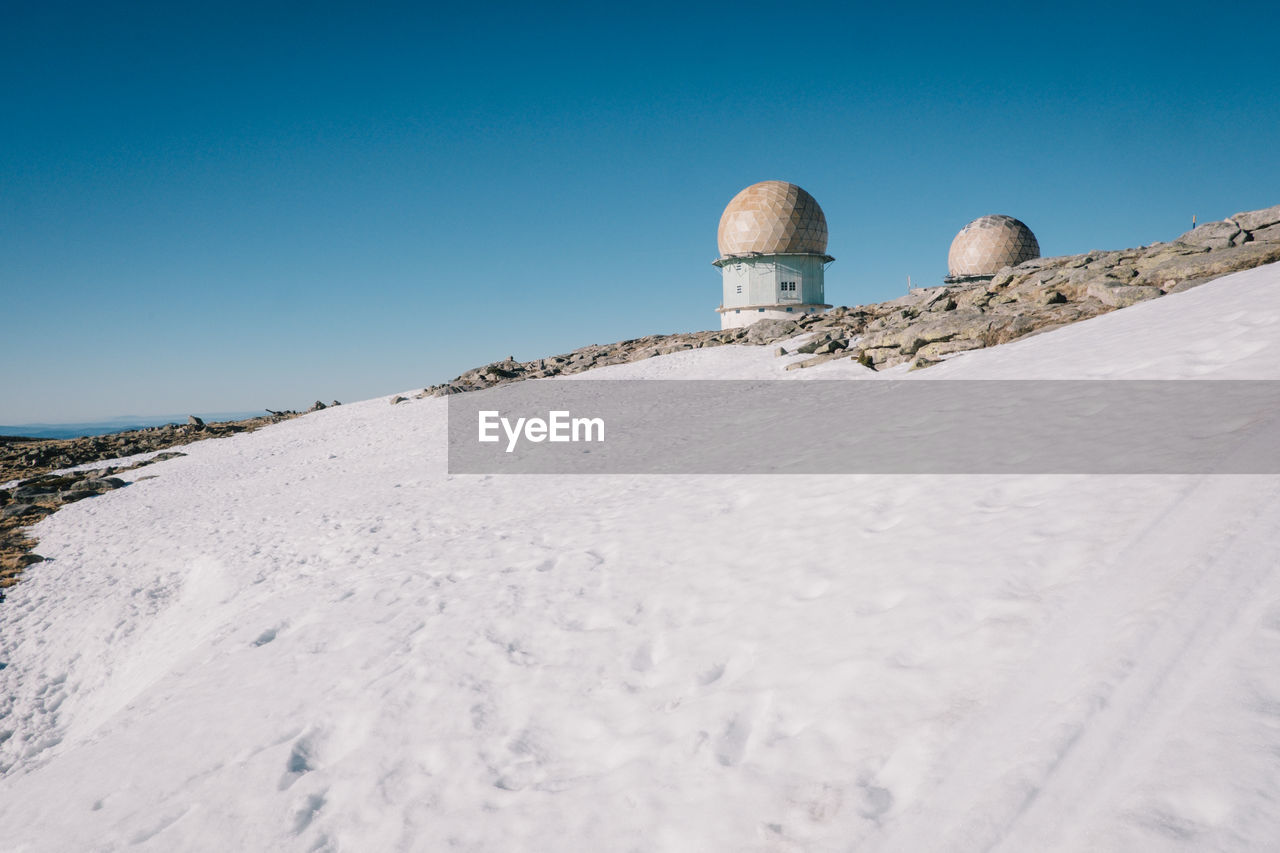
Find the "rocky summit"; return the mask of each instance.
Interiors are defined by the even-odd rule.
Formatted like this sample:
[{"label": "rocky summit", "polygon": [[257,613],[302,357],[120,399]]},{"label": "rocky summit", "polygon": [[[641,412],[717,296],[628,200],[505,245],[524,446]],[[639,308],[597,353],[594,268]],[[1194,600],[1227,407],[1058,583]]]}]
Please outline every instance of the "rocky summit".
[{"label": "rocky summit", "polygon": [[0,602],[5,588],[17,582],[24,568],[44,559],[31,551],[37,543],[23,530],[68,503],[99,495],[126,485],[126,481],[113,475],[184,454],[165,451],[133,464],[122,464],[86,470],[52,472],[90,463],[161,451],[196,441],[246,432],[296,416],[298,412],[273,412],[269,415],[238,421],[207,423],[192,415],[184,425],[173,424],[105,435],[66,439],[33,439],[0,435],[0,487],[0,528]]},{"label": "rocky summit", "polygon": [[[1008,342],[1199,285],[1230,273],[1280,261],[1280,205],[1199,226],[1171,241],[1137,248],[1031,260],[999,271],[990,281],[914,289],[898,299],[870,305],[845,307],[792,320],[767,320],[742,328],[651,336],[591,347],[523,363],[509,358],[471,370],[450,381],[424,389],[419,396],[457,394],[526,379],[580,373],[597,367],[632,362],[679,351],[730,344],[763,346],[796,339],[791,348],[777,347],[777,355],[803,354],[810,357],[789,364],[787,369],[803,369],[837,358],[852,358],[873,371],[907,363],[914,369],[926,367],[956,353]],[[95,461],[119,458],[253,429],[298,413],[272,411],[269,416],[237,422],[207,424],[192,416],[187,424],[70,440],[36,440],[0,437],[0,485],[12,480],[15,484],[0,490],[0,589],[15,582],[25,566],[40,560],[23,529],[68,502],[100,494],[126,484],[114,475],[137,465],[57,474],[52,472]],[[309,411],[327,408],[318,400]]]},{"label": "rocky summit", "polygon": [[0,435],[0,485],[12,479],[27,478],[55,470],[161,450],[203,439],[221,437],[254,430],[266,425],[297,416],[298,412],[282,411],[243,420],[206,423],[198,417],[190,416],[186,424],[170,424],[108,434],[67,439],[37,439]]},{"label": "rocky summit", "polygon": [[798,370],[836,358],[853,358],[873,370],[909,363],[913,369],[929,366],[952,354],[1011,341],[1203,284],[1226,274],[1280,261],[1280,210],[1279,206],[1239,213],[1223,221],[1203,224],[1171,241],[1137,248],[1034,259],[999,271],[990,281],[914,289],[902,297],[882,303],[836,309],[791,320],[765,320],[744,328],[649,336],[611,344],[587,346],[564,354],[522,363],[511,358],[473,369],[450,381],[424,389],[420,396],[456,394],[525,379],[578,373],[598,367],[636,361],[683,350],[732,344],[766,345],[807,335],[799,347],[777,349],[779,356],[796,352],[812,356],[788,366]]}]

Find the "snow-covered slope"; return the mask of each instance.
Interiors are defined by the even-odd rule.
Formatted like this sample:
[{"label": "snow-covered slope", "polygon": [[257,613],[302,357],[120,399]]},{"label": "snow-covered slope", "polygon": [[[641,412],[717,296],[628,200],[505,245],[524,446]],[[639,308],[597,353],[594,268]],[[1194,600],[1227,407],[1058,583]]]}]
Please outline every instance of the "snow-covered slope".
[{"label": "snow-covered slope", "polygon": [[[1280,829],[1280,477],[860,476],[794,477],[450,477],[445,473],[444,398],[388,406],[384,399],[340,407],[239,437],[190,445],[188,457],[146,467],[131,487],[65,508],[37,526],[42,562],[0,607],[0,848],[25,851],[138,850],[1271,850]],[[966,354],[911,378],[1280,378],[1280,266],[1269,266],[1004,347]],[[765,348],[719,347],[596,371],[586,377],[879,378],[846,360],[792,373]]]}]

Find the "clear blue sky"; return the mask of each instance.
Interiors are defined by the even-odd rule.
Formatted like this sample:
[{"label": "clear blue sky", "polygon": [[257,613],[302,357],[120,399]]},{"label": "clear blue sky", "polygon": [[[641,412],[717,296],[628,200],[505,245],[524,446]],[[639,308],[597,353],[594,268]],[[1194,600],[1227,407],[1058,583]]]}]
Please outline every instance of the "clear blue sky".
[{"label": "clear blue sky", "polygon": [[851,7],[846,4],[639,5],[407,5],[7,3],[0,39],[0,423],[84,420],[112,415],[302,407],[317,398],[349,401],[431,384],[509,354],[525,360],[595,342],[717,326],[716,226],[722,208],[741,187],[766,178],[798,182],[821,202],[830,226],[828,301],[850,305],[892,297],[917,284],[939,283],[953,234],[975,216],[1005,212],[1030,224],[1047,256],[1169,240],[1199,221],[1280,203],[1280,81],[1275,61],[1280,20],[1273,3],[1217,9],[1210,4],[966,4]]}]

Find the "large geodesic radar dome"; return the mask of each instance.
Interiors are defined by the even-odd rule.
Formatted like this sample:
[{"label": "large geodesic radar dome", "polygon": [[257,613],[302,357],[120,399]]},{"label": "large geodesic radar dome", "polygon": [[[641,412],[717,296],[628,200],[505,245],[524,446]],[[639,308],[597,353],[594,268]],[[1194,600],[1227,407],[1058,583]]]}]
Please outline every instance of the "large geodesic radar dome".
[{"label": "large geodesic radar dome", "polygon": [[718,229],[718,246],[722,256],[744,255],[754,253],[768,254],[801,253],[823,254],[826,250],[828,235],[825,215],[815,199],[799,186],[784,181],[764,181],[745,188],[733,198],[723,212]]},{"label": "large geodesic radar dome", "polygon": [[1002,215],[987,215],[974,220],[963,227],[952,241],[948,257],[949,274],[954,277],[990,276],[1007,266],[1013,266],[1041,256],[1037,238],[1026,225],[1013,217]]}]

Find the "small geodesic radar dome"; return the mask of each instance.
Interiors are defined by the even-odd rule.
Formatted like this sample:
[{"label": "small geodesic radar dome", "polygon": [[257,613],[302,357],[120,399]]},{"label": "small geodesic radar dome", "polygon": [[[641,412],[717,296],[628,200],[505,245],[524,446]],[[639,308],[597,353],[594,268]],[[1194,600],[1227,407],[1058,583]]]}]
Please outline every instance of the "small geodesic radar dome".
[{"label": "small geodesic radar dome", "polygon": [[825,253],[828,235],[825,215],[813,196],[795,184],[781,181],[764,181],[745,188],[732,199],[722,214],[717,235],[720,254],[725,257],[755,254]]},{"label": "small geodesic radar dome", "polygon": [[990,277],[1005,266],[1016,266],[1026,261],[1040,257],[1038,241],[1032,231],[1022,222],[1012,217],[1003,215],[987,215],[974,220],[963,227],[952,241],[948,257],[948,267],[951,279]]}]

